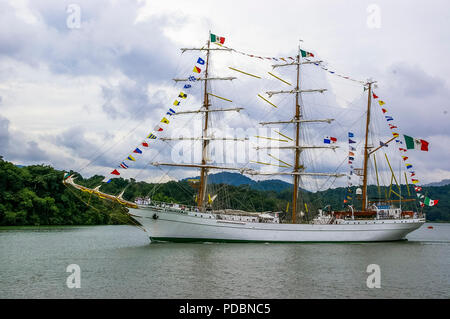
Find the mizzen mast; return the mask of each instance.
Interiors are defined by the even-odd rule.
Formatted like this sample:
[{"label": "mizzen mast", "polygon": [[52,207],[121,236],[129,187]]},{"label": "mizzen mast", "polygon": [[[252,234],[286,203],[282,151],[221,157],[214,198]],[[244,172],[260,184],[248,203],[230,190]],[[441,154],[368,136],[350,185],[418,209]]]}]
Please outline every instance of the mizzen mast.
[{"label": "mizzen mast", "polygon": [[369,155],[370,155],[368,143],[368,139],[370,119],[371,106],[372,94],[372,84],[375,83],[370,81],[366,84],[368,87],[368,97],[367,110],[366,121],[365,138],[364,153],[363,174],[363,178],[362,201],[362,211],[366,211],[367,209],[367,171]]}]

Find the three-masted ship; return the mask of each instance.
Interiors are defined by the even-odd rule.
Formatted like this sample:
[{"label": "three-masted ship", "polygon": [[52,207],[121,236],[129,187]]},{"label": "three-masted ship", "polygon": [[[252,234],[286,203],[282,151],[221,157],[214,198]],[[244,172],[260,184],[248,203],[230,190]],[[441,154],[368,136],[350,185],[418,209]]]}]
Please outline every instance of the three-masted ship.
[{"label": "three-masted ship", "polygon": [[[306,149],[327,148],[333,149],[337,146],[324,146],[303,145],[300,133],[300,126],[315,122],[325,122],[330,123],[333,119],[309,119],[302,116],[301,95],[305,93],[322,92],[326,89],[303,90],[299,87],[301,65],[321,62],[303,59],[299,49],[294,61],[276,65],[273,67],[296,67],[296,86],[294,90],[286,91],[273,91],[267,92],[269,96],[277,94],[292,94],[296,97],[292,118],[284,121],[259,123],[263,125],[290,124],[294,126],[293,145],[279,147],[293,151],[293,161],[292,170],[288,172],[265,173],[245,168],[229,167],[210,164],[208,158],[208,147],[216,138],[208,135],[210,123],[210,112],[234,112],[242,108],[231,108],[227,109],[213,108],[209,97],[212,93],[209,83],[214,80],[229,80],[233,78],[210,77],[208,70],[212,53],[229,49],[222,47],[212,47],[209,39],[207,45],[201,48],[183,49],[183,51],[192,50],[206,51],[206,60],[204,77],[198,79],[203,85],[203,106],[198,110],[177,112],[178,115],[196,112],[202,114],[203,124],[202,137],[193,138],[202,142],[202,163],[181,164],[173,163],[152,163],[158,166],[178,166],[199,169],[200,175],[195,207],[181,204],[156,202],[151,199],[140,199],[133,203],[127,202],[131,216],[145,228],[152,241],[164,241],[183,242],[196,241],[219,242],[362,242],[402,240],[409,233],[420,227],[426,220],[421,211],[403,211],[393,200],[385,201],[368,201],[367,180],[368,163],[370,156],[379,149],[369,146],[368,141],[373,81],[368,81],[365,85],[368,95],[362,179],[361,209],[355,209],[350,205],[343,211],[319,210],[318,216],[309,222],[298,222],[300,176],[329,176],[340,177],[344,174],[307,172],[301,162],[300,157],[301,152]],[[250,212],[233,209],[213,209],[211,198],[207,198],[208,172],[212,170],[234,170],[245,174],[290,175],[293,179],[293,192],[290,221],[280,221],[280,212]],[[217,139],[224,140],[229,138],[224,137]]]}]

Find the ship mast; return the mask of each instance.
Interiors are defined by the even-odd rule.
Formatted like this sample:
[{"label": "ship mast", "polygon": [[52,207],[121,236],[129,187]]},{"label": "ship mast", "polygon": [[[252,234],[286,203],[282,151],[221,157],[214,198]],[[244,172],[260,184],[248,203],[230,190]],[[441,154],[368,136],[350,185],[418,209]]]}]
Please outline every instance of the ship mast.
[{"label": "ship mast", "polygon": [[[214,137],[208,135],[209,119],[209,112],[221,112],[236,111],[238,112],[244,108],[239,107],[227,108],[210,108],[211,105],[209,95],[213,93],[208,91],[208,82],[212,80],[233,80],[237,78],[233,77],[208,77],[209,73],[210,55],[211,51],[232,51],[231,49],[222,47],[216,48],[211,48],[211,34],[209,31],[207,46],[200,48],[181,48],[181,52],[190,51],[206,51],[206,57],[204,77],[197,78],[196,81],[204,81],[203,104],[201,108],[196,110],[188,110],[175,113],[173,116],[196,113],[203,113],[203,118],[202,137],[196,137],[160,138],[165,141],[172,140],[198,140],[202,141],[202,158],[201,163],[184,164],[178,163],[167,163],[153,162],[152,165],[157,166],[173,166],[195,168],[200,168],[200,181],[199,190],[197,198],[197,206],[202,211],[206,210],[207,176],[209,169],[228,170],[235,170],[243,172],[245,170],[233,167],[227,167],[216,165],[212,165],[208,163],[208,146],[211,141],[216,140],[226,141],[224,140],[243,141],[248,140],[248,138],[222,137]],[[174,82],[182,82],[189,81],[189,78],[174,78]]]},{"label": "ship mast", "polygon": [[368,85],[368,95],[367,112],[366,121],[365,138],[364,155],[363,174],[363,178],[362,201],[362,211],[366,211],[367,209],[367,171],[369,155],[368,136],[369,132],[370,116],[371,109],[372,91],[372,84],[375,82],[369,82],[365,85]]},{"label": "ship mast", "polygon": [[[197,207],[203,207],[204,200],[206,195],[207,177],[208,169],[202,166],[200,173],[200,182],[199,191],[197,199]],[[207,136],[209,112],[204,112],[204,119],[202,137],[203,137],[202,150],[202,165],[206,165],[207,161],[208,149],[209,140],[206,139]],[[207,46],[206,67],[205,72],[204,91],[203,106],[206,111],[209,109],[209,103],[207,87],[208,87],[208,71],[210,50],[210,36],[208,39]]]},{"label": "ship mast", "polygon": [[311,61],[307,60],[303,62],[301,60],[301,50],[299,46],[295,62],[291,63],[279,64],[273,65],[273,68],[296,65],[296,87],[294,90],[286,91],[269,91],[265,93],[268,94],[269,98],[276,94],[295,94],[295,113],[293,119],[287,121],[261,122],[260,125],[281,124],[295,124],[295,145],[274,147],[257,147],[257,149],[268,149],[272,148],[283,149],[294,149],[294,162],[293,171],[289,172],[264,173],[252,172],[251,175],[292,175],[294,180],[292,204],[292,223],[296,223],[297,219],[296,215],[298,210],[298,193],[300,176],[329,176],[340,177],[345,175],[343,174],[334,173],[308,172],[304,172],[305,168],[300,162],[300,154],[303,149],[336,149],[338,146],[330,146],[302,145],[300,142],[300,124],[323,122],[330,124],[334,119],[303,119],[301,115],[301,107],[299,101],[302,93],[311,93],[318,92],[323,93],[327,89],[310,89],[300,90],[300,66],[306,64],[319,64],[323,61]]},{"label": "ship mast", "polygon": [[[296,122],[295,145],[296,146],[295,151],[295,160],[293,172],[298,173],[299,171],[300,153],[301,151],[299,147],[300,145],[300,116],[299,93],[299,87],[300,65],[300,49],[299,47],[296,61],[297,61],[296,89],[295,98],[295,116],[294,118]],[[293,191],[292,208],[292,223],[296,222],[297,203],[298,197],[298,192],[300,175],[293,175],[294,181]]]}]

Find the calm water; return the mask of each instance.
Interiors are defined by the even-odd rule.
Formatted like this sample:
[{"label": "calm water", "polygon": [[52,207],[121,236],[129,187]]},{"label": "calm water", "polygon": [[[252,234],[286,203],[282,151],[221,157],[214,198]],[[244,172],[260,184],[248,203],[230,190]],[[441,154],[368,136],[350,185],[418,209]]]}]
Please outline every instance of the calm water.
[{"label": "calm water", "polygon": [[[409,235],[408,241],[391,243],[343,244],[186,244],[163,243],[150,244],[145,232],[130,226],[58,227],[6,228],[0,229],[0,298],[264,298],[450,298],[450,224],[427,224],[423,227]],[[369,289],[366,285],[366,267],[370,264],[379,264],[381,269],[381,289]],[[66,285],[66,267],[70,264],[78,264],[81,268],[81,289],[69,289]],[[426,229],[430,225],[435,229]]]}]

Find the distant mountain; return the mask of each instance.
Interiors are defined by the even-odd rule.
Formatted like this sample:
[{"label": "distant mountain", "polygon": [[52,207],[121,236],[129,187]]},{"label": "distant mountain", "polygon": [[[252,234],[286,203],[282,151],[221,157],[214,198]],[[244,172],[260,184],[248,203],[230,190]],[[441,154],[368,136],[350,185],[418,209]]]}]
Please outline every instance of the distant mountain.
[{"label": "distant mountain", "polygon": [[[236,186],[245,185],[249,185],[251,189],[259,190],[263,190],[280,192],[288,188],[292,187],[292,184],[277,179],[273,180],[256,181],[241,174],[237,173],[223,172],[212,174],[208,175],[208,183],[215,184],[226,184]],[[194,178],[199,178],[198,176]]]},{"label": "distant mountain", "polygon": [[450,185],[450,179],[445,179],[439,182],[435,182],[424,185],[422,186],[441,186]]}]

